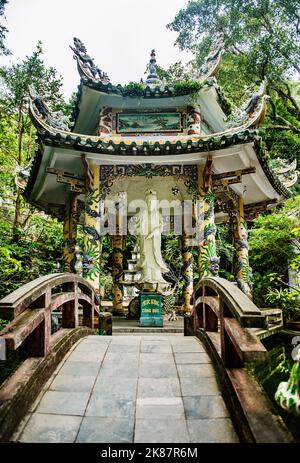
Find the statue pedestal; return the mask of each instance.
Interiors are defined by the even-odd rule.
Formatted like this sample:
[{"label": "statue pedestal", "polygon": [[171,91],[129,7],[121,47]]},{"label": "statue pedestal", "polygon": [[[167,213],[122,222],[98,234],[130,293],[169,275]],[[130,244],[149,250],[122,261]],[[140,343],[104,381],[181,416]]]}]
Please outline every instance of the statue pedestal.
[{"label": "statue pedestal", "polygon": [[142,327],[163,327],[162,308],[162,295],[159,293],[150,292],[146,293],[147,292],[143,292],[139,294],[140,306],[141,314],[139,324]]}]

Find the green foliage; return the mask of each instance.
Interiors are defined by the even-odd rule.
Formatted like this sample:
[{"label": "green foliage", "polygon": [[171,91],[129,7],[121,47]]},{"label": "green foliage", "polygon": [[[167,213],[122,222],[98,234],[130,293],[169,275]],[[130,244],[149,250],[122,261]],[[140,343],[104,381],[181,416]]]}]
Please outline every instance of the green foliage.
[{"label": "green foliage", "polygon": [[62,224],[46,216],[37,213],[31,217],[31,219],[24,230],[20,230],[20,238],[17,243],[11,242],[12,230],[11,225],[6,221],[0,218],[0,263],[1,267],[0,284],[0,299],[10,292],[16,289],[20,286],[42,275],[53,273],[56,271],[57,258],[61,257],[63,246],[63,237]]},{"label": "green foliage", "polygon": [[57,71],[52,67],[46,68],[42,58],[43,51],[41,42],[39,42],[31,56],[27,56],[22,62],[14,64],[9,67],[2,67],[0,70],[0,76],[2,80],[1,95],[1,105],[9,112],[20,112],[27,113],[28,98],[29,94],[28,89],[28,85],[33,85],[38,94],[42,96],[46,101],[50,103],[54,110],[63,109],[64,105],[61,93],[62,81],[61,77],[57,77]]},{"label": "green foliage", "polygon": [[[165,79],[167,84],[169,88],[172,92],[174,96],[190,95],[198,93],[201,87],[201,83],[195,80],[191,79],[187,73],[183,73],[180,78],[174,78],[174,74],[168,75],[169,79]],[[122,95],[130,97],[143,97],[145,88],[143,84],[141,83],[130,82],[129,84],[122,86]],[[169,72],[160,67],[160,75],[165,76]],[[178,70],[178,76],[180,73]]]},{"label": "green foliage", "polygon": [[64,102],[60,93],[62,82],[54,68],[47,68],[44,64],[41,43],[39,42],[33,53],[22,61],[7,67],[0,68],[0,234],[0,263],[1,267],[0,284],[0,298],[24,284],[42,275],[55,272],[57,259],[61,257],[63,248],[63,239],[62,224],[40,212],[36,211],[34,207],[27,205],[21,195],[21,189],[17,186],[15,181],[20,168],[29,170],[29,165],[36,151],[36,133],[28,114],[28,85],[33,84],[39,94],[55,109],[62,109],[65,113],[70,109]]},{"label": "green foliage", "polygon": [[254,300],[257,305],[262,306],[267,306],[269,302],[266,296],[269,288],[281,289],[280,287],[288,285],[288,266],[297,256],[296,250],[292,240],[297,236],[297,231],[300,221],[300,195],[286,201],[285,205],[277,209],[271,214],[261,216],[254,220],[253,226],[250,231],[249,246],[250,244],[250,264],[253,269],[254,293]]},{"label": "green foliage", "polygon": [[135,97],[139,97],[143,96],[144,92],[144,85],[141,83],[130,82],[129,84],[125,85],[122,87],[123,93],[124,96]]},{"label": "green foliage", "polygon": [[6,34],[8,31],[6,27],[2,24],[2,19],[5,18],[4,15],[5,7],[8,2],[8,0],[0,0],[0,17],[1,21],[0,26],[0,55],[6,55],[10,54],[9,50],[6,48],[5,43],[5,38]]},{"label": "green foliage", "polygon": [[168,85],[177,82],[183,81],[187,81],[192,78],[191,77],[192,70],[190,65],[184,66],[181,61],[179,61],[170,66],[168,69],[164,69],[164,68],[158,65],[156,67],[157,73],[160,79],[165,81]]},{"label": "green foliage", "polygon": [[184,80],[176,82],[175,81],[173,85],[174,95],[178,96],[192,94],[197,94],[199,91],[201,87],[201,83],[195,80],[189,79],[188,80]]},{"label": "green foliage", "polygon": [[272,288],[267,291],[266,299],[268,302],[270,307],[281,308],[285,319],[295,320],[300,318],[300,293],[295,291],[291,291],[290,289],[286,288]]},{"label": "green foliage", "polygon": [[226,224],[217,226],[216,243],[218,256],[220,257],[220,268],[219,275],[229,280],[234,280],[234,277],[232,273],[233,259],[234,251],[234,247],[232,243],[233,238],[232,237],[232,228],[230,224]]},{"label": "green foliage", "polygon": [[[222,65],[218,75],[218,82],[230,98],[224,108],[226,113],[231,106],[243,106],[249,98],[245,89],[255,92],[255,86],[267,77],[267,92],[270,97],[268,114],[264,124],[264,140],[271,159],[278,157],[290,160],[296,159],[300,165],[300,86],[296,79],[300,71],[299,22],[299,3],[295,0],[264,0],[260,1],[236,0],[193,0],[184,8],[179,11],[172,23],[167,26],[178,33],[176,42],[181,49],[191,50],[195,55],[194,68],[202,65],[211,48],[213,42],[219,34],[223,34],[225,45],[225,53],[222,59]],[[299,180],[294,190],[300,191]]]},{"label": "green foliage", "polygon": [[262,0],[258,1],[234,0],[198,0],[189,2],[186,8],[180,10],[172,23],[167,26],[178,33],[177,44],[183,49],[197,50],[205,56],[213,38],[220,33],[224,34],[226,48],[236,57],[241,73],[246,76],[246,70],[250,73],[250,78],[261,77],[266,75],[278,77],[295,70],[299,70],[300,53],[299,48],[299,43],[296,38],[299,33],[299,11],[296,0]]},{"label": "green foliage", "polygon": [[167,235],[162,235],[162,250],[164,259],[170,270],[170,272],[165,275],[167,279],[171,281],[174,285],[178,286],[181,277],[182,259],[181,252],[180,237],[174,234],[175,233],[171,233]]},{"label": "green foliage", "polygon": [[2,330],[8,325],[9,321],[5,320],[4,320],[0,318],[0,331]]}]

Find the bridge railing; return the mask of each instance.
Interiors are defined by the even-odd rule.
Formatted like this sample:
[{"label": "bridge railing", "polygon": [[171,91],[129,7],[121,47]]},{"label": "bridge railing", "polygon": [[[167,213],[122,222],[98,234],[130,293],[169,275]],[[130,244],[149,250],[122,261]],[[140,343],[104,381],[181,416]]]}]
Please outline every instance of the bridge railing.
[{"label": "bridge railing", "polygon": [[51,316],[52,312],[61,308],[62,314],[62,328],[77,328],[79,324],[79,304],[82,308],[82,325],[94,329],[94,315],[99,315],[99,301],[94,289],[85,279],[77,275],[67,273],[65,274],[52,274],[38,278],[24,285],[0,301],[0,318],[11,321],[0,334],[1,339],[5,339],[6,349],[14,351],[24,344],[26,345],[26,351],[29,357],[44,357],[50,353],[54,337],[51,333]]},{"label": "bridge railing", "polygon": [[264,361],[267,356],[267,351],[256,336],[251,328],[266,328],[266,318],[253,302],[234,284],[222,278],[216,277],[202,279],[195,288],[192,298],[193,308],[192,316],[185,319],[185,334],[194,334],[198,331],[206,336],[216,352],[221,358],[225,367],[242,367],[245,362],[251,362]]}]

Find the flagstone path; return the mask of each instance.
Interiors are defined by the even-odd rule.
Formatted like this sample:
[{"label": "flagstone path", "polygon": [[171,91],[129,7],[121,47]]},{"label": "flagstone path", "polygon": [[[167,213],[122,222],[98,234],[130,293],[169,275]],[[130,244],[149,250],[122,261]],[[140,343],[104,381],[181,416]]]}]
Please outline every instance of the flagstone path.
[{"label": "flagstone path", "polygon": [[126,336],[89,336],[79,341],[66,356],[46,385],[13,437],[13,441],[26,442],[68,442],[121,443],[139,442],[143,443],[168,443],[239,442],[233,427],[216,381],[215,372],[208,356],[200,342],[195,338],[178,335]]}]

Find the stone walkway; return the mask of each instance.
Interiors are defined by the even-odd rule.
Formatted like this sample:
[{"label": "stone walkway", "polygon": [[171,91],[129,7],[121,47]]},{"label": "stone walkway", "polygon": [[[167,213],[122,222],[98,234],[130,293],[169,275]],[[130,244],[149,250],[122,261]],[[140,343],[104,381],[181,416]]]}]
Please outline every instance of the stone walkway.
[{"label": "stone walkway", "polygon": [[23,442],[69,442],[126,443],[130,442],[165,443],[237,442],[238,440],[216,382],[215,373],[208,356],[198,339],[179,335],[150,336],[90,336],[78,342],[72,349],[49,381],[15,434],[13,440]]}]

